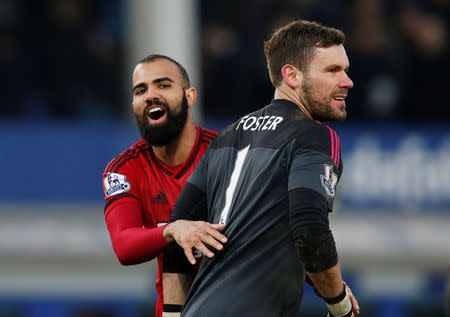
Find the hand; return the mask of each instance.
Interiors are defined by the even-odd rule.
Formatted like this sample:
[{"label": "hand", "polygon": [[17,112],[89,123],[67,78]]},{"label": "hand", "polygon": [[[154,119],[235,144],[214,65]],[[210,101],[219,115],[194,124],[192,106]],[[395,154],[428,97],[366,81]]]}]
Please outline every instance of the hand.
[{"label": "hand", "polygon": [[207,246],[209,246],[217,250],[223,250],[223,243],[227,243],[227,238],[219,232],[224,229],[225,225],[221,224],[212,224],[201,221],[196,221],[178,220],[167,225],[163,232],[164,235],[169,242],[174,240],[179,245],[183,248],[185,254],[188,260],[191,264],[195,264],[196,262],[193,252],[193,248],[195,248],[206,256],[210,258],[214,256],[213,252],[209,250]]},{"label": "hand", "polygon": [[349,286],[344,282],[346,289],[351,301],[353,309],[353,312],[357,314],[355,315],[359,315],[360,313],[360,308],[357,300]]},{"label": "hand", "polygon": [[[346,295],[340,302],[333,304],[326,302],[329,310],[328,317],[354,317],[360,314],[360,308],[358,303],[349,286],[344,282],[345,291]],[[351,307],[347,306],[351,303]],[[350,303],[347,302],[350,301]]]}]

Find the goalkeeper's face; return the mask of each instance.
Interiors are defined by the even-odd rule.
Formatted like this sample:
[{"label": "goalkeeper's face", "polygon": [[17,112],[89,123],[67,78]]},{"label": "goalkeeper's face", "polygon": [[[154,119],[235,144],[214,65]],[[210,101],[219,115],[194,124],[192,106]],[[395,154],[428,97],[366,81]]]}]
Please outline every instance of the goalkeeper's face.
[{"label": "goalkeeper's face", "polygon": [[343,120],[347,117],[346,106],[346,100],[349,90],[353,88],[353,83],[348,74],[349,62],[345,49],[342,45],[333,45],[326,48],[317,48],[315,54],[310,63],[308,71],[303,74],[299,95],[304,104],[314,119],[321,121]]},{"label": "goalkeeper's face", "polygon": [[190,105],[183,88],[181,75],[175,65],[169,61],[162,59],[151,62],[139,64],[136,68],[133,75],[133,109],[141,135],[151,146],[162,146],[170,144],[180,136],[186,124],[188,117]]}]

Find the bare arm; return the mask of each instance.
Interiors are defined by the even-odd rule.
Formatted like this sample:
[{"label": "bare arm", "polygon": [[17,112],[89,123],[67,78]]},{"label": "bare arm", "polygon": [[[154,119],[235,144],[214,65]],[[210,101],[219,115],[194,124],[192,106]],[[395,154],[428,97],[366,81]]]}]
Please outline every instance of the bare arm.
[{"label": "bare arm", "polygon": [[341,276],[341,270],[338,262],[336,265],[329,269],[321,272],[315,273],[308,272],[307,274],[312,282],[315,289],[325,300],[329,299],[338,298],[341,293],[342,295],[343,289],[348,295],[354,312],[358,315],[360,312],[360,308],[356,298],[348,285],[346,285]]},{"label": "bare arm", "polygon": [[314,272],[308,272],[308,274],[318,292],[320,293],[322,297],[329,298],[337,297],[342,291],[344,283],[341,274],[340,266],[339,263],[327,270],[320,272],[312,273]]},{"label": "bare arm", "polygon": [[170,273],[164,272],[162,275],[164,304],[177,305],[181,306],[185,304],[186,297],[194,277],[190,274]]}]

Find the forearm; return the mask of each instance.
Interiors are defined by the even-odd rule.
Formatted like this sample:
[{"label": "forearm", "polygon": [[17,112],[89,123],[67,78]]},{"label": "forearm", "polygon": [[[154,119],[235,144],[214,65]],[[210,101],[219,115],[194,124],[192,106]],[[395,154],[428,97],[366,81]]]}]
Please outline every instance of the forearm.
[{"label": "forearm", "polygon": [[175,305],[184,305],[189,289],[193,279],[192,274],[174,273],[168,273],[164,272],[162,276],[163,282],[164,304]]},{"label": "forearm", "polygon": [[328,217],[328,210],[326,201],[322,196],[311,190],[305,189],[290,190],[290,224],[292,232],[292,236],[298,249],[299,254],[315,290],[317,295],[324,299],[332,316],[352,316],[352,307],[357,304],[356,300],[353,301],[342,279],[334,238],[329,226]]},{"label": "forearm", "polygon": [[289,192],[290,198],[290,225],[292,236],[298,250],[301,259],[307,272],[324,272],[334,267],[338,262],[338,258],[333,235],[329,226],[327,203],[325,199],[319,194],[309,189],[298,189]]},{"label": "forearm", "polygon": [[164,305],[163,306],[163,317],[179,317],[182,307],[184,304],[196,270],[187,260],[182,249],[175,243],[171,243],[166,248],[163,254],[163,271],[162,276]]},{"label": "forearm", "polygon": [[160,227],[158,228],[131,228],[116,232],[110,232],[113,249],[121,264],[126,265],[130,265],[142,263],[154,259],[163,251],[167,244],[167,242],[162,233],[165,227]]},{"label": "forearm", "polygon": [[167,242],[163,235],[164,226],[155,228],[146,228],[143,219],[143,213],[140,204],[137,200],[126,200],[122,202],[109,207],[105,215],[105,219],[110,236],[113,248],[120,262],[124,265],[129,265],[142,263],[154,259],[166,246]]},{"label": "forearm", "polygon": [[317,295],[323,298],[329,311],[328,317],[353,317],[360,312],[358,303],[350,288],[342,280],[339,262],[336,265],[329,269],[319,272],[307,272],[309,279],[307,282],[312,285]]},{"label": "forearm", "polygon": [[329,269],[325,270],[321,272],[306,272],[309,276],[315,287],[322,297],[327,298],[333,298],[337,296],[342,292],[343,288],[343,281],[342,277],[339,263]]}]

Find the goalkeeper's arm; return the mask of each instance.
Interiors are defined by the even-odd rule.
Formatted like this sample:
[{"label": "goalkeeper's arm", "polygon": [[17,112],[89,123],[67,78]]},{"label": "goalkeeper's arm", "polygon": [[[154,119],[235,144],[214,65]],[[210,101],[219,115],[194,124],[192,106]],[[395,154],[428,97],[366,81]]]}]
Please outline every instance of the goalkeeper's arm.
[{"label": "goalkeeper's arm", "polygon": [[355,316],[355,313],[359,315],[360,309],[358,303],[351,290],[342,279],[340,271],[339,264],[337,264],[329,269],[324,271],[315,273],[309,272],[308,273],[309,282],[315,290],[316,294],[323,298],[328,308],[330,317],[340,317]]},{"label": "goalkeeper's arm", "polygon": [[314,286],[316,291],[325,301],[331,316],[335,317],[354,316],[354,313],[359,314],[359,307],[356,300],[344,283],[342,278],[336,249],[334,239],[329,226],[327,201],[322,195],[312,190],[304,188],[297,188],[289,192],[290,210],[290,224],[292,235],[306,270]]}]

